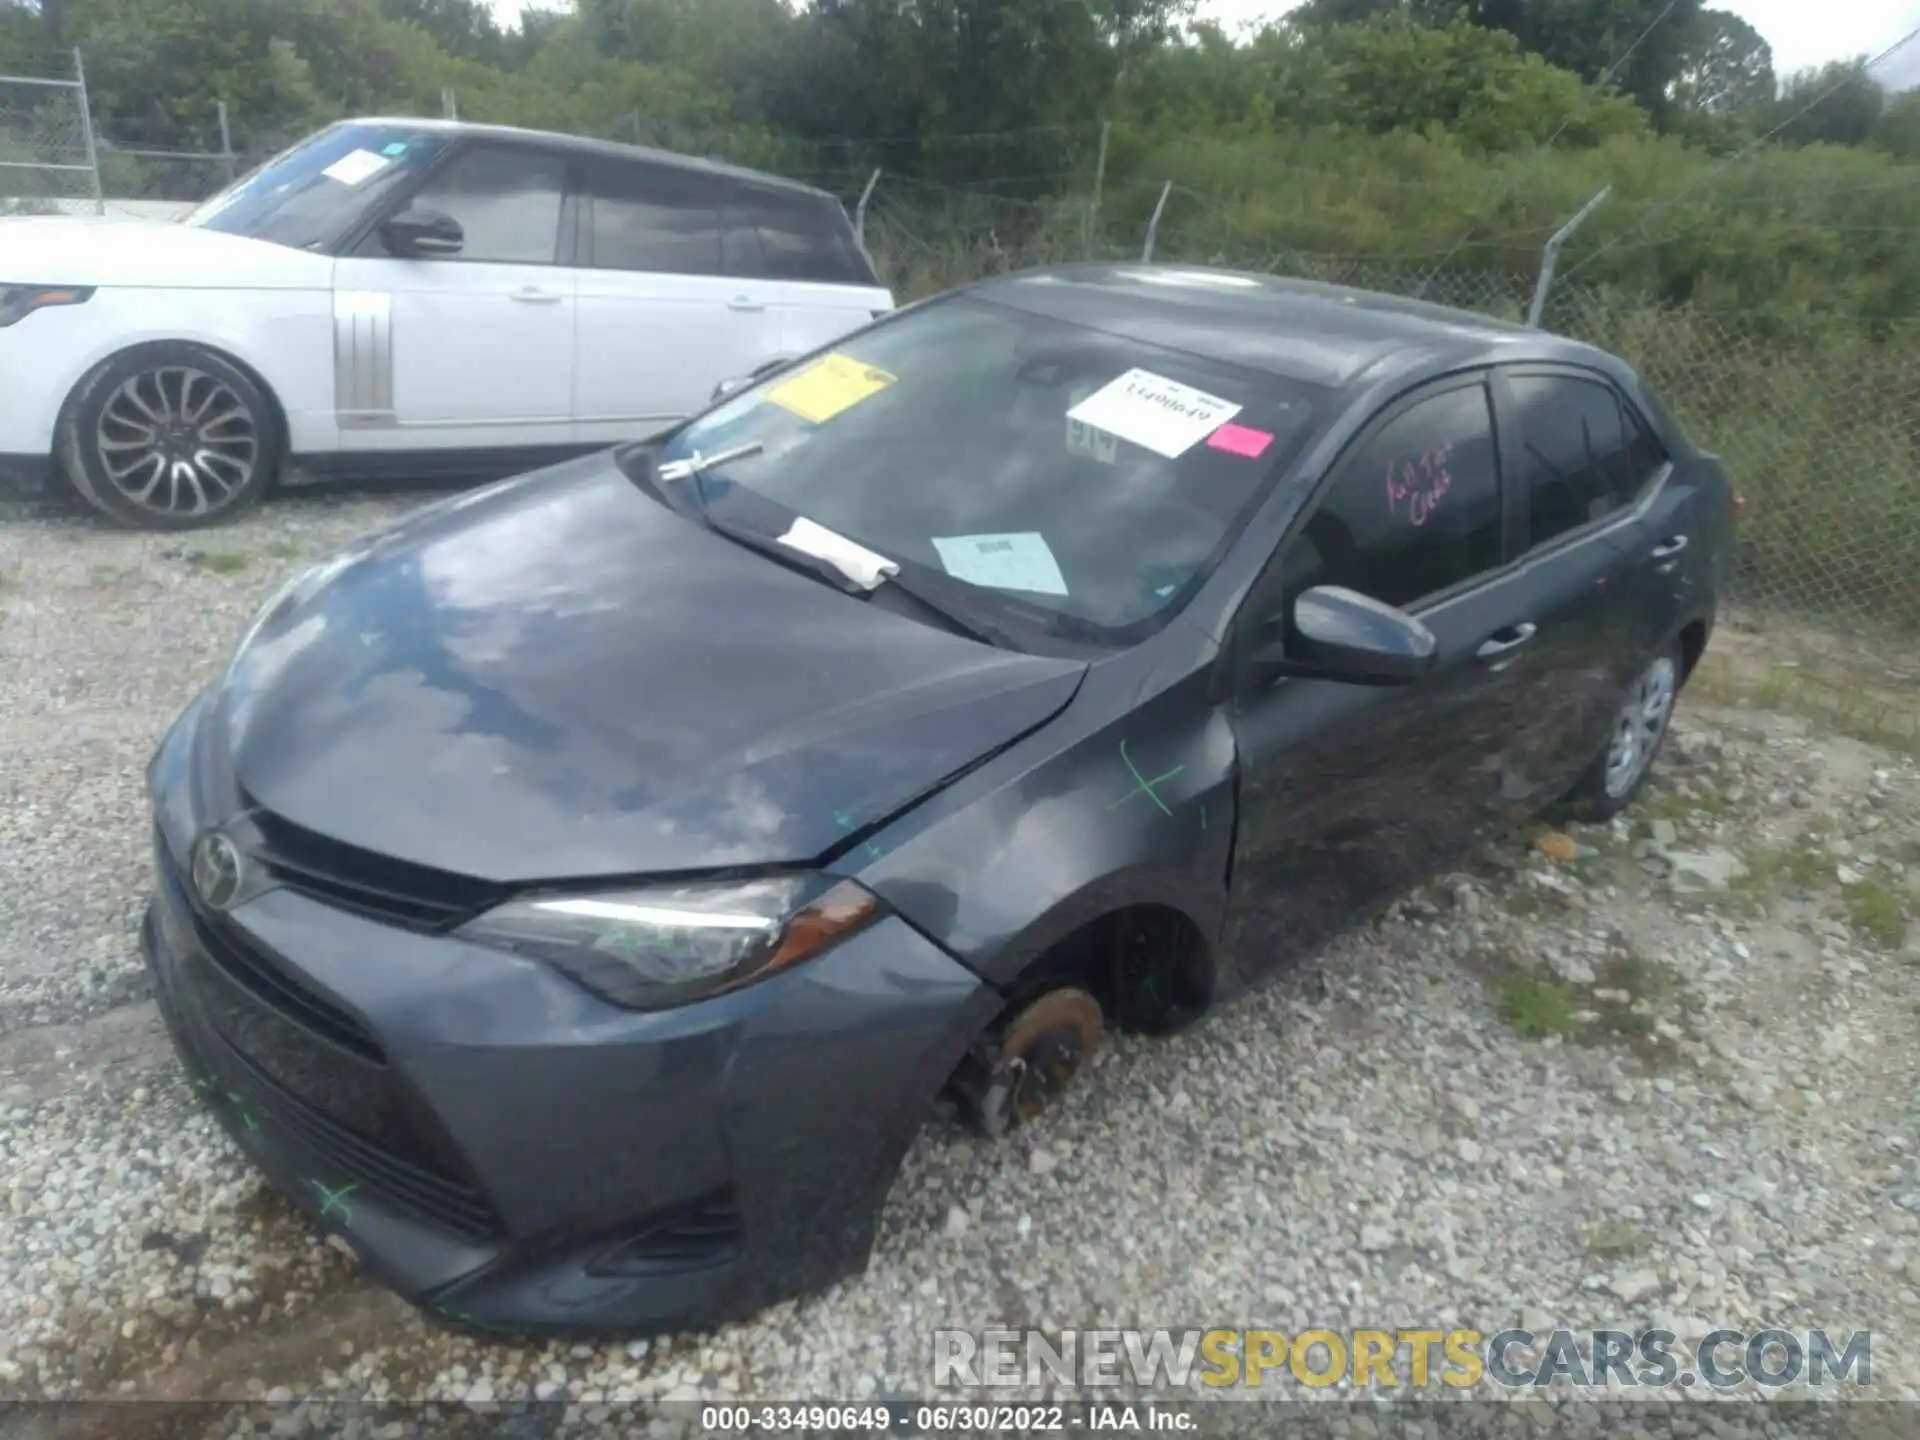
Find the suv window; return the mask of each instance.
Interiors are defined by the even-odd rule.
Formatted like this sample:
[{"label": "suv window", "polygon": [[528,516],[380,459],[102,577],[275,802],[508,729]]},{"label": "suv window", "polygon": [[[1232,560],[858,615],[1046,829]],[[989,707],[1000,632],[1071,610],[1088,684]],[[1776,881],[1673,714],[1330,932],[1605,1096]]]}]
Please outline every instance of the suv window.
[{"label": "suv window", "polygon": [[1527,497],[1531,544],[1536,546],[1632,505],[1663,460],[1657,445],[1632,416],[1611,387],[1599,381],[1559,375],[1534,375],[1508,379],[1521,446],[1512,471]]},{"label": "suv window", "polygon": [[729,273],[743,277],[868,286],[876,283],[855,242],[843,210],[832,200],[804,194],[745,188],[731,200],[728,216],[727,259]]},{"label": "suv window", "polygon": [[411,208],[441,212],[457,222],[465,234],[459,259],[463,261],[552,265],[556,261],[568,163],[563,156],[514,147],[484,146],[459,153],[443,169],[430,176],[411,202]]},{"label": "suv window", "polygon": [[588,175],[587,188],[591,201],[589,258],[592,267],[676,274],[720,275],[721,269],[722,199],[719,188],[700,176],[661,166],[625,164],[597,166]]},{"label": "suv window", "polygon": [[1307,524],[1291,541],[1282,566],[1287,599],[1316,584],[1346,587],[1393,605],[1406,606],[1502,563],[1502,520],[1497,458],[1486,389],[1478,383],[1424,398],[1386,424],[1350,453]]}]

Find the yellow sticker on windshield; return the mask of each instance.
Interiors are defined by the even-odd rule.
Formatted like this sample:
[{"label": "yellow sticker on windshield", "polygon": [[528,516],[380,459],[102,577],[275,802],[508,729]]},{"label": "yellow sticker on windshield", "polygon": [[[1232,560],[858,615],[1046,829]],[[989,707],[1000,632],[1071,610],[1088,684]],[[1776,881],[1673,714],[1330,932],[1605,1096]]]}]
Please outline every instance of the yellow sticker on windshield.
[{"label": "yellow sticker on windshield", "polygon": [[767,391],[765,398],[810,422],[820,424],[893,385],[897,377],[843,354],[831,353]]}]

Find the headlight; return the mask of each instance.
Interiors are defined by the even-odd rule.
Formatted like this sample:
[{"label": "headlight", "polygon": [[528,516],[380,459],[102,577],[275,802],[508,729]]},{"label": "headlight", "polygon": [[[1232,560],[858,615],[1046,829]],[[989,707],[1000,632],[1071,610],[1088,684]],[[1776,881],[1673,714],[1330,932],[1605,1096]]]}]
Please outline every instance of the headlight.
[{"label": "headlight", "polygon": [[514,900],[468,923],[458,932],[464,938],[545,961],[593,992],[618,1005],[639,1010],[663,1010],[744,986],[812,957],[873,919],[881,909],[876,898],[858,885],[821,876],[791,875],[749,880],[655,887],[581,895],[552,895]]},{"label": "headlight", "polygon": [[11,326],[37,310],[82,304],[94,295],[93,287],[22,284],[18,285],[0,285],[0,328]]}]

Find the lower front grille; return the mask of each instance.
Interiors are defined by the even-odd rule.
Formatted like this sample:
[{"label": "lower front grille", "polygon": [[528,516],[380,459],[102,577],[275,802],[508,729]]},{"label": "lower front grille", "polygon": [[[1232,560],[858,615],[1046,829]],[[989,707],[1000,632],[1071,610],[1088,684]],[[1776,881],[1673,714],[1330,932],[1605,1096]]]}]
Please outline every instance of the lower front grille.
[{"label": "lower front grille", "polygon": [[410,1095],[387,1063],[383,1049],[362,1022],[300,980],[284,962],[263,952],[193,905],[163,838],[156,835],[156,857],[162,884],[160,903],[172,918],[170,982],[212,1043],[249,1079],[244,1104],[301,1140],[347,1177],[312,1177],[317,1184],[358,1183],[403,1213],[471,1239],[485,1240],[501,1229],[483,1194],[461,1177],[466,1169],[450,1140]]},{"label": "lower front grille", "polygon": [[257,1102],[264,1117],[291,1133],[332,1164],[349,1181],[341,1182],[339,1175],[312,1179],[336,1191],[341,1183],[359,1182],[370,1196],[415,1219],[438,1226],[477,1242],[496,1238],[502,1228],[486,1198],[475,1188],[411,1163],[353,1133],[278,1084],[230,1046],[226,1050],[233,1063],[249,1077],[251,1098]]}]

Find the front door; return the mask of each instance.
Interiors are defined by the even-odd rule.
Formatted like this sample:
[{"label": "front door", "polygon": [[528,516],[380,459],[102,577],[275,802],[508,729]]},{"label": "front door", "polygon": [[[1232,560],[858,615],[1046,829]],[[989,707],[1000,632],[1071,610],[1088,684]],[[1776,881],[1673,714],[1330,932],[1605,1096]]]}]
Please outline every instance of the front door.
[{"label": "front door", "polygon": [[1500,478],[1486,384],[1474,377],[1399,402],[1350,449],[1248,600],[1236,637],[1313,585],[1340,585],[1417,613],[1438,639],[1437,667],[1420,683],[1384,688],[1289,677],[1240,691],[1232,709],[1240,767],[1239,811],[1228,937],[1229,963],[1236,979],[1249,980],[1276,964],[1308,954],[1414,882],[1442,866],[1501,817],[1525,738],[1515,699],[1527,670],[1533,627],[1525,577],[1504,567],[1505,543]]},{"label": "front door", "polygon": [[336,400],[344,450],[373,451],[408,449],[539,449],[566,445],[570,439],[576,299],[574,271],[560,263],[567,157],[540,149],[488,143],[465,148],[431,174],[408,208],[449,215],[464,232],[460,253],[445,257],[398,257],[387,252],[377,231],[335,265]]}]

